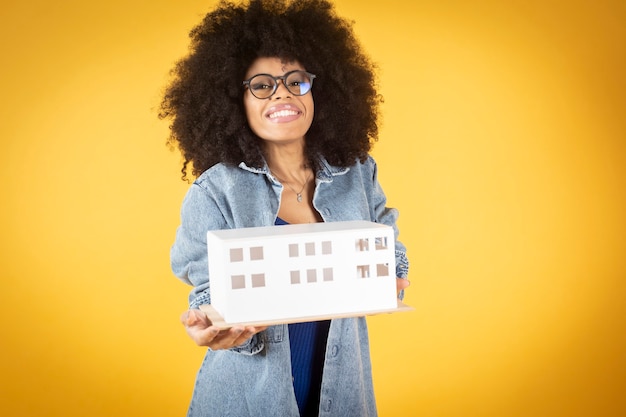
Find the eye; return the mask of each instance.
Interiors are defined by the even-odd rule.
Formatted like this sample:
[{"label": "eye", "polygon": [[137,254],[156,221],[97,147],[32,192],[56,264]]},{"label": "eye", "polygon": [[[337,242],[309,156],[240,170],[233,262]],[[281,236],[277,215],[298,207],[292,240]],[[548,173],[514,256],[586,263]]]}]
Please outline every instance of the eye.
[{"label": "eye", "polygon": [[264,74],[258,75],[252,78],[249,83],[249,88],[253,91],[259,92],[268,91],[273,91],[275,84],[275,80],[268,76]]},{"label": "eye", "polygon": [[267,84],[269,83],[260,82],[256,82],[254,83],[250,83],[250,89],[254,90],[255,91],[269,90],[273,89],[273,85]]},{"label": "eye", "polygon": [[294,73],[288,77],[288,85],[291,86],[299,86],[303,84],[307,84],[308,82],[306,75],[301,73]]}]

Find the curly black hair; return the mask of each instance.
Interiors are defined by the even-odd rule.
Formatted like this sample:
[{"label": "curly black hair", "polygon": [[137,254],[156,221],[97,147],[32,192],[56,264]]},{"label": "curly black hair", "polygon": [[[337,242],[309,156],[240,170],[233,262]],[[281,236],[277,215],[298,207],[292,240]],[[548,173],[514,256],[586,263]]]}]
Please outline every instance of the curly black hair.
[{"label": "curly black hair", "polygon": [[259,139],[247,125],[244,107],[242,82],[249,67],[258,57],[276,57],[288,62],[297,61],[316,76],[313,91],[315,106],[314,120],[306,135],[305,156],[314,167],[320,155],[335,166],[347,167],[365,159],[378,134],[379,105],[383,99],[377,92],[376,67],[366,55],[352,30],[352,22],[337,16],[331,3],[325,0],[251,0],[245,4],[237,4],[223,0],[190,33],[191,42],[189,54],[178,62],[171,72],[172,80],[166,88],[160,107],[159,119],[171,119],[169,145],[180,149],[184,158],[182,170],[184,180],[191,166],[191,172],[195,177],[217,163],[238,164],[243,161],[250,166],[262,167],[264,161]]}]

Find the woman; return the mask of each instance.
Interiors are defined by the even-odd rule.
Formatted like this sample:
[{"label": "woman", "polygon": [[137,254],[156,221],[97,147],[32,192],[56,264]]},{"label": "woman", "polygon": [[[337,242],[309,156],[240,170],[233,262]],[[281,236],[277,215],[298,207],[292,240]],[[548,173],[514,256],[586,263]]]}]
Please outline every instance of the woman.
[{"label": "woman", "polygon": [[[377,166],[368,153],[377,135],[378,104],[373,68],[354,37],[349,23],[335,15],[332,6],[324,0],[305,0],[289,2],[253,0],[245,6],[222,2],[192,32],[191,53],[177,64],[161,106],[161,118],[172,118],[170,143],[180,149],[185,159],[182,171],[184,179],[191,172],[196,178],[183,202],[180,225],[171,252],[172,269],[179,278],[195,287],[190,294],[190,310],[180,318],[196,344],[209,347],[196,381],[188,416],[288,416],[309,415],[374,416],[376,412],[372,383],[366,319],[356,318],[262,328],[237,326],[220,332],[197,307],[210,303],[210,279],[208,275],[206,230],[302,223],[359,220],[380,222],[396,228],[397,210],[385,207],[386,199],[377,180]],[[407,286],[408,263],[404,246],[396,240],[398,292]]]}]

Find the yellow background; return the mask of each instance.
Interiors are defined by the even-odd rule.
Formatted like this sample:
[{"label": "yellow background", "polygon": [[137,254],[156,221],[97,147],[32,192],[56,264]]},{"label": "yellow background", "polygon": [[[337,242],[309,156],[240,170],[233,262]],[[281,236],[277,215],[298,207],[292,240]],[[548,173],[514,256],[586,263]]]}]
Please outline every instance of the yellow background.
[{"label": "yellow background", "polygon": [[[379,67],[385,104],[381,139],[374,149],[390,204],[401,209],[401,234],[410,251],[412,285],[405,299],[416,311],[370,318],[375,384],[381,416],[617,416],[626,414],[626,239],[626,116],[626,7],[623,1],[388,1],[337,0],[338,12],[356,21],[356,32]],[[0,115],[2,204],[0,209],[2,285],[0,291],[0,416],[184,416],[202,353],[187,337],[178,322],[189,289],[171,275],[167,258],[187,184],[180,180],[179,156],[165,148],[167,125],[157,120],[155,109],[172,63],[186,52],[187,34],[214,2],[195,0],[36,1],[3,3],[0,25],[2,52]]]}]

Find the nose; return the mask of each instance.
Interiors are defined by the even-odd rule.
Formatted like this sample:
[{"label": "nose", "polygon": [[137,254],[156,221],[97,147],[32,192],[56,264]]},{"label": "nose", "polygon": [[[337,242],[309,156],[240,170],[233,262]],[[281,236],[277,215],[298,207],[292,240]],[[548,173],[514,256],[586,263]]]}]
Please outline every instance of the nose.
[{"label": "nose", "polygon": [[[279,98],[286,97],[291,95],[291,93],[287,88],[285,84],[285,80],[280,78],[277,82],[276,90],[273,96],[275,98]],[[282,88],[283,89],[285,93],[281,95],[278,91]]]}]

